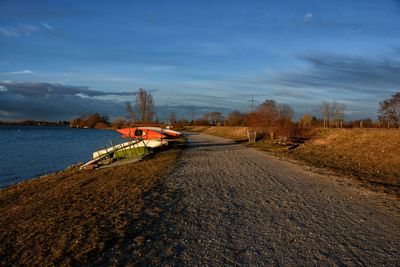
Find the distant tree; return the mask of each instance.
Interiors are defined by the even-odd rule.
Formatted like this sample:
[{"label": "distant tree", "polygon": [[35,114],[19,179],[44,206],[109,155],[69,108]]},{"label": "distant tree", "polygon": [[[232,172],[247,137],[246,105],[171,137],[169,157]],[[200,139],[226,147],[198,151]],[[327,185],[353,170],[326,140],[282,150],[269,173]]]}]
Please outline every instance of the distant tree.
[{"label": "distant tree", "polygon": [[[90,128],[95,128],[97,124],[99,125],[97,126],[104,128],[104,127],[108,127],[108,116],[102,116],[97,113],[95,113],[85,117],[82,116],[78,118],[76,118],[70,121],[70,127],[79,128],[85,128],[83,127]],[[100,123],[102,124],[98,124],[98,123]]]},{"label": "distant tree", "polygon": [[130,126],[133,126],[136,122],[136,115],[135,111],[130,102],[126,102],[126,106],[127,118],[129,121]]},{"label": "distant tree", "polygon": [[109,124],[105,122],[101,121],[99,122],[97,122],[93,128],[100,129],[104,129],[109,127]]},{"label": "distant tree", "polygon": [[323,101],[321,105],[321,110],[323,118],[323,124],[324,128],[330,127],[334,122],[336,126],[337,127],[341,127],[344,120],[345,110],[345,105],[340,103],[336,101],[331,102],[327,102]]},{"label": "distant tree", "polygon": [[152,96],[151,93],[142,88],[140,88],[136,96],[136,108],[137,108],[140,121],[143,123],[151,122],[153,120],[154,116],[154,101]]},{"label": "distant tree", "polygon": [[233,111],[226,117],[225,122],[227,126],[241,126],[243,123],[244,119],[244,115],[240,113],[241,112],[236,110],[234,111]]},{"label": "distant tree", "polygon": [[323,127],[325,128],[329,128],[330,125],[329,124],[330,121],[332,116],[332,112],[330,103],[323,101],[321,105],[321,111],[323,119]]},{"label": "distant tree", "polygon": [[202,118],[199,118],[206,121],[209,122],[210,114],[208,113],[204,113],[206,114],[203,114]]},{"label": "distant tree", "polygon": [[371,128],[375,126],[373,120],[369,118],[363,118],[365,119],[356,120],[352,121],[349,127],[364,128]]},{"label": "distant tree", "polygon": [[210,115],[211,120],[213,125],[216,125],[222,122],[223,120],[223,115],[219,112],[211,112]]},{"label": "distant tree", "polygon": [[283,125],[291,122],[292,118],[294,114],[294,110],[289,106],[291,105],[285,104],[279,104],[278,106],[278,110],[279,114],[278,115],[280,124]]},{"label": "distant tree", "polygon": [[177,122],[176,114],[174,112],[170,112],[168,115],[168,120],[170,125],[175,125]]},{"label": "distant tree", "polygon": [[299,120],[301,126],[306,127],[310,126],[314,124],[316,120],[316,118],[310,114],[305,114],[301,117],[300,122]]},{"label": "distant tree", "polygon": [[112,127],[119,129],[120,128],[124,128],[126,125],[126,120],[124,118],[118,117],[116,118],[112,121]]},{"label": "distant tree", "polygon": [[279,118],[279,110],[278,105],[275,100],[271,100],[267,99],[257,108],[256,112],[258,116],[259,117],[263,127],[275,126]]},{"label": "distant tree", "polygon": [[398,93],[393,94],[391,98],[385,100],[379,103],[380,105],[378,112],[378,120],[384,123],[386,123],[388,128],[392,125],[392,126],[400,128],[400,92],[396,92]]},{"label": "distant tree", "polygon": [[344,104],[334,101],[331,103],[332,109],[332,119],[334,124],[335,122],[336,127],[342,127],[344,121],[345,113],[345,106]]},{"label": "distant tree", "polygon": [[86,126],[86,122],[81,118],[76,118],[72,120],[71,119],[69,126],[73,128],[82,128]]},{"label": "distant tree", "polygon": [[243,115],[244,119],[242,124],[245,126],[254,127],[263,127],[260,114],[256,111],[253,112],[250,112]]},{"label": "distant tree", "polygon": [[179,128],[184,126],[189,125],[189,121],[185,118],[184,117],[177,120],[175,126]]},{"label": "distant tree", "polygon": [[86,121],[86,126],[89,128],[93,128],[95,127],[97,123],[101,122],[105,122],[107,121],[106,118],[105,118],[101,116],[97,113],[93,113],[95,114],[90,115],[85,119]]}]

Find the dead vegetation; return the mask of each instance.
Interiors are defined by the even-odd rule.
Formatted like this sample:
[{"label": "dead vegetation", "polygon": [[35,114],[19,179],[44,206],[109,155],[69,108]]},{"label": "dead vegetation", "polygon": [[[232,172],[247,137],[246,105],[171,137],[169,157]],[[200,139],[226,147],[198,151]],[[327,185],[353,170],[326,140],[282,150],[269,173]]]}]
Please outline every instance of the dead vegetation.
[{"label": "dead vegetation", "polygon": [[217,136],[230,139],[237,141],[243,141],[247,139],[247,131],[248,127],[240,127],[220,126],[185,126],[183,130],[187,131],[196,132],[201,132],[203,133]]},{"label": "dead vegetation", "polygon": [[369,183],[386,191],[394,192],[400,195],[400,130],[376,129],[321,129],[317,131],[316,136],[309,141],[299,146],[292,154],[295,158],[304,160],[317,166],[330,168],[345,174],[349,174]]},{"label": "dead vegetation", "polygon": [[140,265],[157,264],[165,257],[173,255],[176,250],[175,242],[170,237],[158,235],[168,232],[161,222],[169,205],[175,201],[177,195],[174,189],[166,187],[163,179],[174,167],[179,154],[179,150],[170,150],[140,162],[111,168],[89,171],[79,171],[75,168],[11,186],[0,191],[0,265],[23,265],[36,266],[59,265],[94,265],[124,265],[131,263]]}]

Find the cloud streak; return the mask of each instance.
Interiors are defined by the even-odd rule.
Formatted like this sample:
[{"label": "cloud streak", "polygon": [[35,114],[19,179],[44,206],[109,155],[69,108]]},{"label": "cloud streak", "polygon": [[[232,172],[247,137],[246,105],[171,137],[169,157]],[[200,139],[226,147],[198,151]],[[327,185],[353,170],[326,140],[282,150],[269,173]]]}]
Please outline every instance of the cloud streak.
[{"label": "cloud streak", "polygon": [[75,96],[84,96],[88,97],[105,96],[129,96],[136,95],[136,92],[107,92],[90,89],[86,86],[80,86],[64,85],[56,83],[48,83],[44,82],[40,83],[26,83],[4,82],[0,82],[0,86],[3,86],[9,93],[19,95],[26,97],[32,97],[36,98],[45,97]]},{"label": "cloud streak", "polygon": [[19,24],[16,26],[4,26],[0,27],[0,36],[7,37],[13,37],[28,36],[34,33],[45,31],[53,31],[54,29],[53,27],[46,23],[41,23],[39,24]]},{"label": "cloud streak", "polygon": [[8,72],[0,73],[0,75],[12,75],[27,74],[32,74],[36,72],[29,70],[22,70],[20,71]]},{"label": "cloud streak", "polygon": [[311,13],[306,13],[304,16],[304,22],[308,23],[312,21],[313,17],[313,14]]},{"label": "cloud streak", "polygon": [[294,88],[315,88],[325,90],[335,89],[339,94],[345,91],[349,93],[354,93],[358,94],[363,93],[379,95],[384,91],[389,92],[400,88],[400,61],[393,59],[371,59],[330,55],[309,55],[301,57],[304,62],[308,63],[310,67],[305,70],[297,72],[283,73],[269,79],[269,81],[280,85],[288,86]]}]

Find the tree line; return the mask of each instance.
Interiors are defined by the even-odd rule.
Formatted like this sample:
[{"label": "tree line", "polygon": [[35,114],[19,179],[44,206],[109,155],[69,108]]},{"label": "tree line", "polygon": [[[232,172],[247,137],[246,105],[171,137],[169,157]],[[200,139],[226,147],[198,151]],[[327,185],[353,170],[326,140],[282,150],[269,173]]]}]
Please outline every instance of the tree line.
[{"label": "tree line", "polygon": [[[400,92],[392,94],[392,97],[384,100],[379,103],[379,109],[377,113],[378,120],[374,121],[370,118],[355,120],[345,120],[346,106],[342,103],[335,101],[324,101],[319,105],[321,118],[318,118],[311,114],[304,114],[296,121],[293,120],[294,116],[294,111],[291,106],[285,103],[279,103],[272,99],[267,99],[253,111],[245,113],[235,110],[226,115],[216,111],[206,113],[190,121],[184,118],[177,119],[175,112],[168,113],[166,124],[178,126],[192,125],[197,126],[244,126],[262,128],[274,127],[282,129],[297,127],[349,128],[358,127],[362,128],[375,127],[400,128]],[[136,125],[140,125],[159,124],[155,114],[155,103],[152,94],[146,90],[140,87],[133,102],[126,102],[126,117],[117,117],[110,123],[107,116],[103,116],[97,113],[86,116],[81,116],[70,121],[70,127],[91,128],[104,128],[108,127],[119,128]]]},{"label": "tree line", "polygon": [[205,114],[198,118],[189,122],[190,125],[205,126],[216,126],[220,125],[227,126],[277,127],[276,126],[280,127],[292,125],[296,125],[302,127],[347,128],[370,128],[374,127],[379,128],[400,128],[400,92],[392,94],[392,97],[380,102],[377,114],[378,120],[375,121],[370,118],[359,119],[355,120],[345,120],[346,108],[345,104],[335,101],[323,101],[319,106],[321,118],[318,118],[311,114],[303,114],[297,121],[293,121],[294,112],[290,105],[276,102],[275,100],[267,99],[252,112],[245,113],[235,110],[225,116],[219,112],[213,112]]},{"label": "tree line", "polygon": [[130,101],[126,102],[126,108],[127,118],[119,117],[115,118],[110,124],[108,116],[102,115],[96,113],[86,116],[81,116],[70,121],[70,127],[77,128],[96,128],[101,129],[110,127],[117,128],[121,128],[129,126],[134,126],[140,124],[147,124],[152,123],[156,120],[155,117],[154,106],[155,108],[154,100],[152,94],[148,91],[142,88],[140,88],[137,93],[135,99],[133,106]]},{"label": "tree line", "polygon": [[67,121],[47,121],[39,120],[41,121],[31,120],[23,120],[21,121],[0,121],[0,125],[20,125],[39,126],[65,126],[69,125],[69,122]]}]

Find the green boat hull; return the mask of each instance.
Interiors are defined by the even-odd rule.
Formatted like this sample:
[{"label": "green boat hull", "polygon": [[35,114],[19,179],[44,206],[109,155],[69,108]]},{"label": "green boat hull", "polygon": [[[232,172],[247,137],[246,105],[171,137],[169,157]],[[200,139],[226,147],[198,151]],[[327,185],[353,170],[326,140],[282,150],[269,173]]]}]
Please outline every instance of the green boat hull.
[{"label": "green boat hull", "polygon": [[144,155],[149,153],[150,152],[148,148],[144,147],[133,147],[135,148],[131,148],[122,150],[115,151],[113,157],[115,159],[131,158],[144,156]]}]

